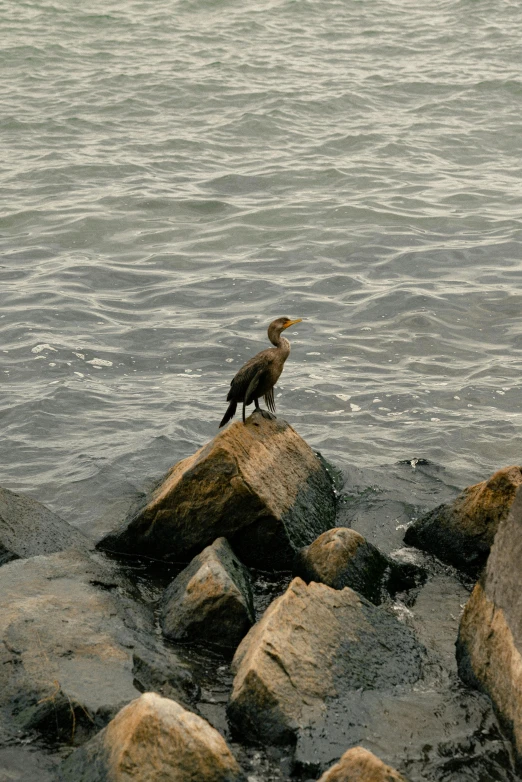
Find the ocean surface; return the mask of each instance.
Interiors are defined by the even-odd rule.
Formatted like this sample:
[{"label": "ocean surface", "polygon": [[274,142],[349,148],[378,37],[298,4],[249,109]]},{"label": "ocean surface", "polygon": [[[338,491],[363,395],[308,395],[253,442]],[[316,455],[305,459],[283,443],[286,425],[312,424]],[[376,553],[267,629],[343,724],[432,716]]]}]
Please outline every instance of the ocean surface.
[{"label": "ocean surface", "polygon": [[522,4],[515,2],[396,0],[276,0],[194,0],[171,1],[0,2],[2,38],[0,92],[1,193],[0,258],[0,485],[30,494],[88,530],[103,514],[216,434],[230,379],[246,359],[267,346],[266,326],[281,314],[305,320],[288,332],[293,348],[277,391],[277,409],[310,443],[341,468],[392,468],[399,460],[426,459],[444,469],[448,482],[462,487],[520,459],[522,338]]}]

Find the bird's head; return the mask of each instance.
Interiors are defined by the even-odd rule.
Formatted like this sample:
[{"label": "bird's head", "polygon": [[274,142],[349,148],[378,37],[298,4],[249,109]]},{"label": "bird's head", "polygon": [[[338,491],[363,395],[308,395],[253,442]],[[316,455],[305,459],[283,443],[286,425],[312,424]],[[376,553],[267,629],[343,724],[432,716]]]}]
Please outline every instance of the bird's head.
[{"label": "bird's head", "polygon": [[292,320],[287,317],[280,317],[271,323],[268,328],[268,336],[270,340],[273,344],[276,344],[280,335],[282,331],[297,323],[301,322],[303,320],[301,318]]}]

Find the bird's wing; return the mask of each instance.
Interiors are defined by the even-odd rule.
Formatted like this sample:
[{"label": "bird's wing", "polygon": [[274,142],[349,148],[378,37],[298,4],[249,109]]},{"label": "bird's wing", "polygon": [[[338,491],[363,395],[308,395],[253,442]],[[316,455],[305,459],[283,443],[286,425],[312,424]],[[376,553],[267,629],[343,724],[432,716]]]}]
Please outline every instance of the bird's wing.
[{"label": "bird's wing", "polygon": [[275,413],[276,411],[274,395],[273,390],[273,386],[269,391],[265,393],[264,397],[267,407],[271,412]]},{"label": "bird's wing", "polygon": [[267,351],[263,351],[252,358],[239,370],[231,382],[230,390],[227,397],[228,401],[235,400],[242,401],[249,390],[249,399],[244,399],[248,405],[255,397],[255,394],[252,393],[255,389],[260,384],[269,368],[271,361],[271,354]]}]

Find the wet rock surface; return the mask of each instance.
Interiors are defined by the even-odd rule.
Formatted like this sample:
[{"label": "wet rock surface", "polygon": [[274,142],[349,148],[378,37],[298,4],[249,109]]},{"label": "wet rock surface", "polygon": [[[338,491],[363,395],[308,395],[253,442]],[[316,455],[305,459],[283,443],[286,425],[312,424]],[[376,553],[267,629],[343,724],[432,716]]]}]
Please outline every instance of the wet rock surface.
[{"label": "wet rock surface", "polygon": [[468,487],[450,504],[442,504],[419,519],[407,529],[404,540],[407,544],[416,546],[436,555],[442,561],[461,568],[477,572],[485,563],[500,522],[507,517],[515,497],[518,488],[522,483],[522,469],[518,466],[510,466],[497,471],[487,480]]},{"label": "wet rock surface", "polygon": [[18,735],[41,735],[51,742],[78,740],[103,726],[124,704],[136,697],[152,678],[167,691],[187,701],[193,677],[172,651],[159,647],[155,640],[151,615],[122,592],[122,580],[114,568],[98,554],[96,560],[84,553],[70,551],[12,562],[0,568],[0,720]]},{"label": "wet rock surface", "polygon": [[393,617],[377,608],[349,588],[338,590],[313,582],[307,586],[301,579],[295,578],[284,594],[273,603],[239,646],[232,665],[235,676],[228,713],[235,728],[244,738],[278,744],[295,742],[298,734],[325,715],[329,707],[327,703],[352,694],[362,688],[382,691],[413,683],[420,678],[423,649],[410,632]]},{"label": "wet rock surface", "polygon": [[15,559],[53,553],[74,547],[85,551],[92,545],[83,534],[40,503],[33,499],[0,487],[0,565]]},{"label": "wet rock surface", "polygon": [[461,620],[457,648],[459,671],[464,681],[485,691],[490,697],[502,721],[513,738],[520,766],[522,767],[522,521],[522,490],[519,488],[509,516],[500,523],[486,568],[467,603]]},{"label": "wet rock surface", "polygon": [[171,699],[164,698],[154,693],[146,693],[124,707],[106,727],[92,739],[68,758],[60,769],[60,779],[64,782],[127,782],[132,779],[138,782],[160,782],[167,779],[176,782],[239,782],[245,779],[239,766],[222,736],[203,719]]},{"label": "wet rock surface", "polygon": [[320,778],[319,782],[408,782],[403,776],[382,761],[372,753],[362,747],[354,747],[346,752],[337,763]]},{"label": "wet rock surface", "polygon": [[295,557],[293,570],[295,575],[308,582],[317,581],[337,589],[341,589],[347,586],[355,590],[372,602],[379,605],[389,592],[394,593],[415,587],[418,581],[423,580],[424,574],[420,567],[410,564],[397,562],[381,553],[376,547],[366,541],[362,535],[352,529],[344,527],[336,527],[320,535],[313,543],[299,551]]},{"label": "wet rock surface", "polygon": [[241,640],[255,620],[250,573],[237,558],[225,538],[220,538],[206,548],[177,576],[164,593],[160,619],[163,633],[169,640],[206,642],[224,647],[235,648]]},{"label": "wet rock surface", "polygon": [[321,460],[291,426],[281,419],[268,420],[257,414],[252,414],[245,425],[238,421],[221,432],[194,455],[176,464],[153,493],[149,500],[118,529],[101,540],[98,546],[111,551],[179,561],[198,553],[218,537],[225,535],[243,563],[267,569],[290,567],[295,551],[311,542],[335,522],[336,500],[332,479]]}]

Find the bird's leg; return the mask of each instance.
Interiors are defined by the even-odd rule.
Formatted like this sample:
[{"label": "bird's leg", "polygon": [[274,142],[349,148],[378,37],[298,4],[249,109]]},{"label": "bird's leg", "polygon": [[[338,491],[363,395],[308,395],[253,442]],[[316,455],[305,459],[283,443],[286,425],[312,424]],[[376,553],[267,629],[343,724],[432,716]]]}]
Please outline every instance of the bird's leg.
[{"label": "bird's leg", "polygon": [[246,404],[245,400],[243,400],[242,415],[242,419],[244,424],[246,423],[245,412]]}]

